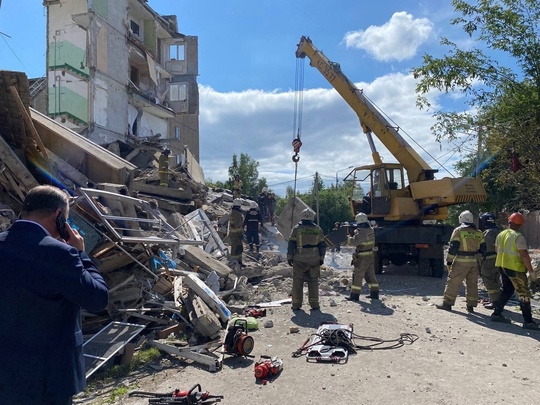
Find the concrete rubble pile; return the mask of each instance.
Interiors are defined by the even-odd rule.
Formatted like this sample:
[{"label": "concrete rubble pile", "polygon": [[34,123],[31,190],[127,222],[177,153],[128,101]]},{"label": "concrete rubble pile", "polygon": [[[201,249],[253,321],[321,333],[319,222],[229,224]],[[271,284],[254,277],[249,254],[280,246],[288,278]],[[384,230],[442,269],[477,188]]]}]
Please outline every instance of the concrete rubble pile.
[{"label": "concrete rubble pile", "polygon": [[[274,227],[265,229],[263,252],[257,257],[246,254],[245,269],[229,258],[226,232],[232,197],[228,190],[209,190],[204,184],[202,170],[191,156],[185,155],[184,164],[169,169],[169,187],[160,186],[154,157],[160,148],[151,142],[122,145],[99,146],[30,107],[30,96],[26,74],[0,70],[0,230],[6,230],[18,216],[25,196],[30,189],[39,184],[54,184],[66,189],[72,196],[69,223],[85,237],[85,249],[104,275],[110,288],[109,307],[102,313],[84,313],[83,330],[86,338],[87,376],[92,374],[110,359],[121,354],[126,358],[141,341],[152,342],[161,349],[207,365],[210,370],[220,369],[220,361],[212,347],[219,347],[231,313],[227,305],[232,308],[250,300],[272,301],[271,288],[292,273],[283,255],[285,243]],[[249,210],[249,201],[244,201],[243,210]],[[176,344],[166,344],[162,339],[168,339]],[[120,148],[124,157],[118,155]]]}]

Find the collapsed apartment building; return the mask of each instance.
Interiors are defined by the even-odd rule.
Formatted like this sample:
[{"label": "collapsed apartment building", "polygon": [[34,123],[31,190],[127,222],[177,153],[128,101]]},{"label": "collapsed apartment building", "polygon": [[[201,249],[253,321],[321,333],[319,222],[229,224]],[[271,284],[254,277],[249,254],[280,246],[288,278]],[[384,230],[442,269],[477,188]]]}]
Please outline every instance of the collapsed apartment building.
[{"label": "collapsed apartment building", "polygon": [[[235,260],[229,260],[228,247],[224,240],[232,196],[226,189],[216,193],[205,186],[199,166],[187,150],[182,164],[170,168],[168,186],[161,186],[156,164],[136,165],[31,108],[28,79],[23,72],[0,71],[0,229],[5,230],[13,223],[20,211],[25,196],[30,189],[39,184],[54,184],[66,190],[73,196],[68,222],[84,236],[86,251],[104,275],[110,288],[109,305],[104,313],[95,314],[84,312],[83,326],[88,377],[118,354],[126,356],[127,348],[133,348],[137,337],[152,333],[152,339],[146,339],[162,350],[203,364],[213,371],[220,369],[222,355],[216,354],[216,348],[223,345],[222,338],[231,314],[225,301],[247,285],[251,277],[260,277],[266,264],[255,257],[248,269],[242,269]],[[189,332],[189,339],[176,346],[161,340],[180,332]],[[282,220],[281,227],[288,233],[302,206],[298,205],[286,215],[291,221]],[[132,152],[139,147],[140,151],[159,150],[157,145],[132,145]],[[278,257],[272,264],[285,260]]]}]

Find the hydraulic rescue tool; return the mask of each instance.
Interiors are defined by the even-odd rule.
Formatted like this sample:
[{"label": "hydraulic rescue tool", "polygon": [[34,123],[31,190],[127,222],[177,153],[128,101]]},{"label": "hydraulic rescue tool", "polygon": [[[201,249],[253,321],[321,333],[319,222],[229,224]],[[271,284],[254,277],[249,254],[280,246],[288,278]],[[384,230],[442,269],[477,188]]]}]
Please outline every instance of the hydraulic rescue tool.
[{"label": "hydraulic rescue tool", "polygon": [[255,363],[254,368],[254,374],[257,379],[268,379],[278,375],[282,371],[283,367],[283,362],[281,358],[261,355],[260,359]]},{"label": "hydraulic rescue tool", "polygon": [[237,319],[228,327],[228,331],[225,337],[223,345],[224,353],[235,356],[248,356],[252,351],[254,347],[254,339],[248,335],[248,325],[246,319]]},{"label": "hydraulic rescue tool", "polygon": [[160,393],[141,391],[132,391],[127,395],[131,397],[140,397],[149,398],[149,404],[186,404],[190,405],[201,404],[211,404],[222,401],[223,396],[219,395],[212,395],[207,391],[201,391],[201,384],[196,384],[189,390],[184,390],[176,389],[172,392],[164,393]]}]

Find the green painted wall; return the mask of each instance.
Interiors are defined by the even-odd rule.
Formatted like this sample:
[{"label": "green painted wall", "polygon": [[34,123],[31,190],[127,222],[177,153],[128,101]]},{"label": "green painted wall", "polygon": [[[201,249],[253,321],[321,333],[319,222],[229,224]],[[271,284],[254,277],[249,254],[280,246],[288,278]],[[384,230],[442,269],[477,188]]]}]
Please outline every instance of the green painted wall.
[{"label": "green painted wall", "polygon": [[66,87],[60,87],[60,100],[58,100],[57,91],[57,87],[49,87],[49,115],[54,117],[55,116],[63,114],[67,114],[72,119],[76,121],[80,124],[88,125],[88,102],[86,98],[74,92]]},{"label": "green painted wall", "polygon": [[156,23],[152,20],[144,20],[144,45],[152,52],[157,56],[157,40]]},{"label": "green painted wall", "polygon": [[92,0],[94,1],[89,1],[89,8],[94,8],[92,9],[96,12],[94,13],[101,15],[105,20],[108,16],[109,10],[108,11],[108,6],[109,0]]},{"label": "green painted wall", "polygon": [[64,68],[70,70],[80,76],[88,78],[89,76],[89,70],[86,65],[85,50],[67,41],[60,41],[58,42],[53,42],[49,44],[48,64],[49,69],[62,69]]}]

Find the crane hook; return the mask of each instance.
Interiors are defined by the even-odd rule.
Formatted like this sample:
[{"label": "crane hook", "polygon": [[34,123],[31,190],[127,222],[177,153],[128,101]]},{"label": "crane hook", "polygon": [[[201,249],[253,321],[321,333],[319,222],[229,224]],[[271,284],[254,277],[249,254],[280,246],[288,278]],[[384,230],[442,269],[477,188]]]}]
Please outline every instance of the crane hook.
[{"label": "crane hook", "polygon": [[299,152],[302,145],[302,143],[299,138],[295,138],[292,142],[293,149],[295,153],[292,158],[293,162],[297,163],[300,159]]}]

